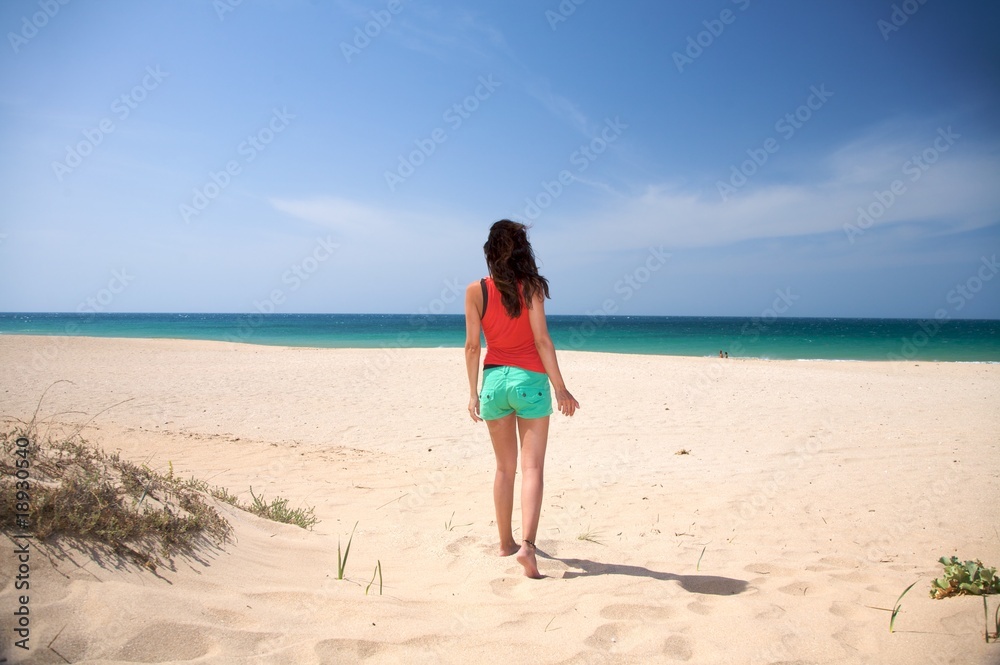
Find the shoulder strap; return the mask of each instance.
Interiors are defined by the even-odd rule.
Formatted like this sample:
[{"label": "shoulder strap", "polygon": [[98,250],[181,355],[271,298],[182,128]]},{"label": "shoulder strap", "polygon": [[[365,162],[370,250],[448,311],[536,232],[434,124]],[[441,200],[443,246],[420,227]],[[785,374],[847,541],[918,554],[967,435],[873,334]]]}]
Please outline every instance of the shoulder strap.
[{"label": "shoulder strap", "polygon": [[482,278],[480,282],[482,290],[483,301],[483,305],[481,319],[485,316],[486,309],[488,301],[488,291],[485,278]]}]

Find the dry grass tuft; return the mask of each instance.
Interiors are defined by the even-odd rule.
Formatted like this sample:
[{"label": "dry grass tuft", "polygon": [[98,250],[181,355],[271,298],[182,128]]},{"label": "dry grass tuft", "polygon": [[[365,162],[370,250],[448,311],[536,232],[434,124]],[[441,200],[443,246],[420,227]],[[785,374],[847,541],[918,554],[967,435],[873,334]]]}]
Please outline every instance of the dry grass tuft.
[{"label": "dry grass tuft", "polygon": [[[197,484],[159,473],[107,453],[75,436],[40,440],[32,427],[20,427],[0,434],[0,528],[12,532],[27,532],[42,540],[62,536],[101,543],[115,552],[152,570],[178,553],[192,551],[203,538],[222,544],[231,532],[231,526],[207,501]],[[13,508],[24,498],[28,499],[27,523],[20,522]],[[27,459],[27,476],[19,482],[17,463]]]}]

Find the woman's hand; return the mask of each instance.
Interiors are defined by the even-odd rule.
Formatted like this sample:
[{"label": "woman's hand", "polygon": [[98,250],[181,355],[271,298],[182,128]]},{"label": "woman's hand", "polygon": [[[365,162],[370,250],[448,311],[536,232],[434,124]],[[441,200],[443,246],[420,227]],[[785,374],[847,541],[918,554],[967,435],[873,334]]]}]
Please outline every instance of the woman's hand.
[{"label": "woman's hand", "polygon": [[575,410],[580,408],[580,404],[572,395],[569,391],[564,388],[555,391],[558,406],[558,410],[566,416],[571,416],[574,414]]},{"label": "woman's hand", "polygon": [[473,395],[475,396],[470,397],[469,408],[468,406],[470,415],[475,422],[482,421],[482,419],[480,416],[480,400],[478,395]]}]

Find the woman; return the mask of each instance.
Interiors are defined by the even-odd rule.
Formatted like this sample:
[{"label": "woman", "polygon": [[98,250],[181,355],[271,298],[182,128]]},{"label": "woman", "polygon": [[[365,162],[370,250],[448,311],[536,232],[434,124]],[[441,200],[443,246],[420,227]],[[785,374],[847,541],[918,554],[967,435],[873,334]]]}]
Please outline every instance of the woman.
[{"label": "woman", "polygon": [[[494,486],[494,498],[501,556],[515,554],[527,577],[540,578],[535,553],[535,545],[543,488],[543,470],[551,406],[550,381],[561,413],[570,416],[581,406],[567,389],[560,373],[553,344],[547,330],[543,300],[549,296],[548,281],[539,275],[525,225],[502,219],[492,225],[484,250],[490,277],[468,285],[465,302],[466,330],[465,352],[470,390],[469,413],[474,421],[485,420],[489,429],[497,464]],[[522,481],[522,542],[517,545],[512,533],[513,492],[518,453],[518,438],[520,438]],[[486,337],[487,351],[484,361],[482,390],[477,392],[482,331]]]}]

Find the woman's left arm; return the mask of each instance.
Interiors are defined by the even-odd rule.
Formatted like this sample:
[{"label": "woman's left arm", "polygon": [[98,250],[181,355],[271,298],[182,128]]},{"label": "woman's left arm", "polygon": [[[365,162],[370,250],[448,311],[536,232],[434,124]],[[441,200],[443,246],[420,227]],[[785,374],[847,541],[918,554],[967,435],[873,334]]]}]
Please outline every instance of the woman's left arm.
[{"label": "woman's left arm", "polygon": [[581,406],[566,387],[559,368],[554,345],[548,332],[544,308],[544,296],[537,293],[528,312],[529,321],[538,353],[555,394],[559,411],[568,416],[572,416]]},{"label": "woman's left arm", "polygon": [[474,282],[466,289],[465,308],[466,332],[465,355],[470,391],[469,413],[474,421],[482,420],[479,415],[480,402],[478,393],[479,371],[479,366],[481,354],[481,333],[482,291],[479,282]]}]

